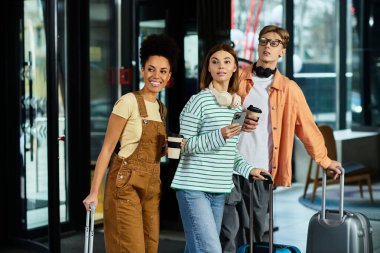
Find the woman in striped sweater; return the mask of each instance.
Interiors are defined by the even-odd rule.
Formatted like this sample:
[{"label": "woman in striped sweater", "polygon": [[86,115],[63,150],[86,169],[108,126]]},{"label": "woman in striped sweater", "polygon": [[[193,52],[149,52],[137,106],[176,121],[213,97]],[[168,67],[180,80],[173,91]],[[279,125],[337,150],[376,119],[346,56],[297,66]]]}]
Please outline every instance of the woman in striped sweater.
[{"label": "woman in striped sweater", "polygon": [[170,187],[175,188],[186,239],[185,253],[217,253],[222,252],[219,239],[225,198],[225,194],[230,193],[233,186],[232,175],[233,169],[247,178],[251,175],[257,180],[265,180],[261,173],[267,173],[265,170],[253,167],[242,158],[237,151],[236,146],[241,127],[239,124],[230,124],[234,113],[242,110],[240,97],[236,93],[238,89],[238,74],[237,70],[238,64],[237,57],[232,47],[226,44],[218,44],[211,49],[207,55],[202,67],[200,82],[201,90],[198,94],[192,96],[183,109],[180,115],[180,132],[185,138],[185,143],[179,164],[172,183]]}]

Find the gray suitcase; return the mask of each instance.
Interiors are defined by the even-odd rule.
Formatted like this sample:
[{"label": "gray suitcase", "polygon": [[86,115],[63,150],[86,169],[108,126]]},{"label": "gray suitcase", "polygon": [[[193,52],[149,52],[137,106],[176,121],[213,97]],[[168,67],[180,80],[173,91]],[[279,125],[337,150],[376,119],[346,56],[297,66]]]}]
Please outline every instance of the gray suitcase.
[{"label": "gray suitcase", "polygon": [[86,218],[85,237],[84,249],[84,253],[93,253],[93,248],[94,230],[94,226],[95,210],[95,206],[92,202],[90,205],[90,210],[87,211]]},{"label": "gray suitcase", "polygon": [[372,232],[372,228],[368,219],[365,215],[355,212],[344,211],[343,205],[344,193],[344,169],[341,168],[342,173],[340,177],[340,203],[339,210],[326,210],[326,171],[323,172],[322,199],[322,210],[312,216],[309,222],[306,253],[373,253]]}]

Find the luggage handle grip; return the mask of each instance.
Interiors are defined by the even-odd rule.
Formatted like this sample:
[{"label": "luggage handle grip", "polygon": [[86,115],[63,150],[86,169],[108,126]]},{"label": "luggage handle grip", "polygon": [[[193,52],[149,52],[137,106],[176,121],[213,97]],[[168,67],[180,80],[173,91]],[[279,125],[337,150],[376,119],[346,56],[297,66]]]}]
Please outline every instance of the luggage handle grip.
[{"label": "luggage handle grip", "polygon": [[[339,214],[341,220],[343,218],[344,198],[344,178],[345,170],[342,166],[338,169],[341,171],[340,178],[340,195]],[[322,187],[322,211],[321,209],[322,220],[325,220],[326,218],[326,192],[327,178],[327,174],[326,170],[323,170]]]},{"label": "luggage handle grip", "polygon": [[95,205],[92,201],[89,206],[91,210],[87,210],[86,217],[85,237],[84,253],[92,253],[93,251],[93,247],[94,231],[94,227],[95,209]]},{"label": "luggage handle grip", "polygon": [[[271,175],[263,172],[262,172],[259,174],[265,178],[264,181],[268,183],[269,184],[273,184],[273,179]],[[249,182],[252,183],[254,182],[253,175],[249,175]]]},{"label": "luggage handle grip", "polygon": [[[269,187],[269,193],[270,191],[269,198],[269,253],[273,253],[274,252],[273,241],[273,179],[271,174],[266,174],[268,173],[261,172],[260,175],[261,175],[265,178],[264,182],[268,183]],[[249,214],[250,234],[249,238],[250,248],[250,253],[253,253],[253,207],[254,209],[253,202],[253,184],[254,180],[252,175],[249,175],[249,181],[251,189],[250,192],[250,207]]]}]

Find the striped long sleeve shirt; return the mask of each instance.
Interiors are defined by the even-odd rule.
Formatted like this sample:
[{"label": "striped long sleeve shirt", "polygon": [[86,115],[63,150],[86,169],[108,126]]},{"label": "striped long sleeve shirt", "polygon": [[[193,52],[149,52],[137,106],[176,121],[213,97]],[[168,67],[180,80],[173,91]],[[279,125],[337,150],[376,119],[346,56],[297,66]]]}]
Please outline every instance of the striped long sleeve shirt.
[{"label": "striped long sleeve shirt", "polygon": [[183,109],[180,115],[180,132],[186,140],[186,144],[178,165],[171,187],[176,189],[200,191],[212,193],[230,193],[233,187],[232,176],[233,170],[248,178],[252,166],[246,162],[238,152],[236,147],[239,136],[224,140],[220,129],[230,124],[234,113],[241,110],[241,107],[235,108],[231,108],[219,105],[212,94],[209,89],[205,89],[196,94],[191,97]]}]

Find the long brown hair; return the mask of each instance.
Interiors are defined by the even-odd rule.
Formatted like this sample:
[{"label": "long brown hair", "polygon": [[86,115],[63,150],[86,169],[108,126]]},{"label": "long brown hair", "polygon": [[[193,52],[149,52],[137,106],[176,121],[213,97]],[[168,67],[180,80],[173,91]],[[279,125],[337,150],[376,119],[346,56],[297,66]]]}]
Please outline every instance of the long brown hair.
[{"label": "long brown hair", "polygon": [[[213,79],[210,72],[208,70],[209,62],[211,57],[215,52],[220,51],[225,51],[229,53],[233,56],[235,63],[235,64],[238,69],[238,60],[237,56],[235,52],[231,46],[227,44],[222,43],[214,46],[208,53],[203,63],[201,71],[200,82],[200,88],[203,89],[207,88]],[[229,81],[228,90],[228,92],[232,94],[237,92],[239,88],[239,76],[238,71],[235,71],[232,75]]]}]

